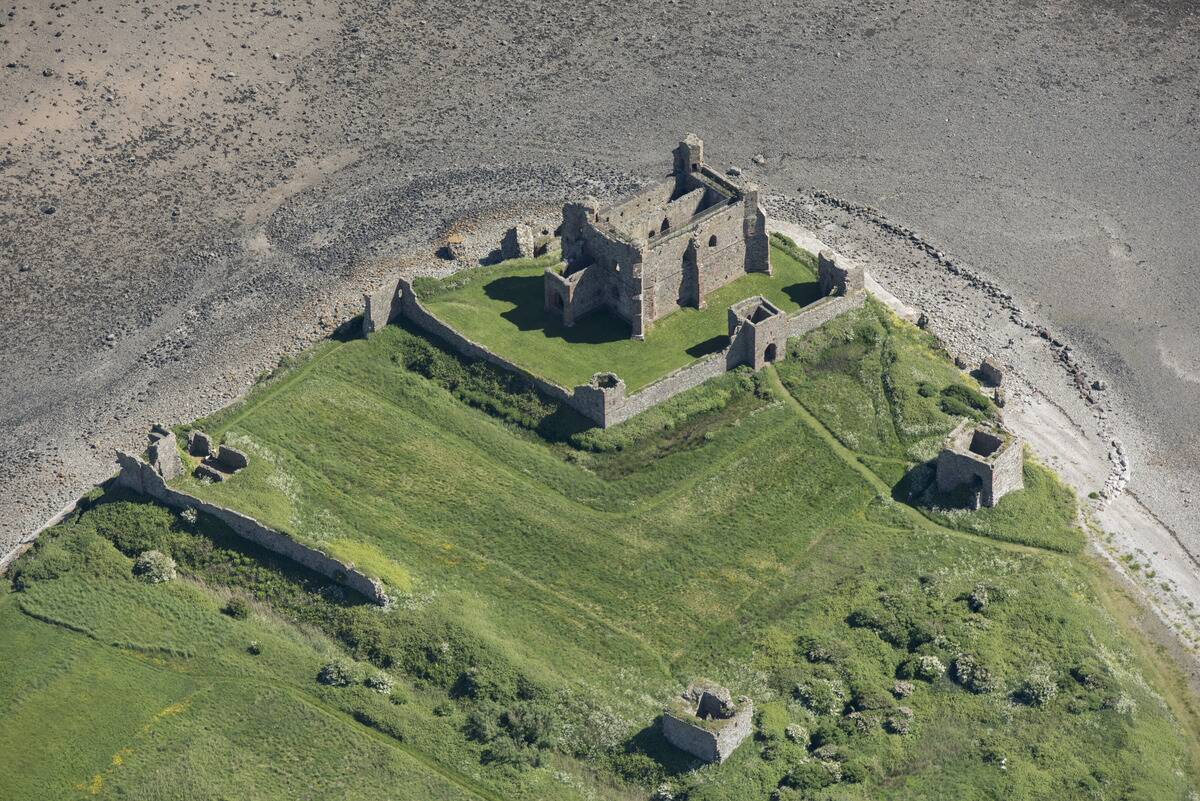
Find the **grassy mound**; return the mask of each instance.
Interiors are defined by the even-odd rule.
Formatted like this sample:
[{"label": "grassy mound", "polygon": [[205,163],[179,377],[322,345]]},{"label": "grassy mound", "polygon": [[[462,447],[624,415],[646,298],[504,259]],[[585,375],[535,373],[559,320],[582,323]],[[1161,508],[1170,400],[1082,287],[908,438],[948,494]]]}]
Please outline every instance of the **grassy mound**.
[{"label": "grassy mound", "polygon": [[[6,778],[0,797],[73,797],[93,791],[131,798],[256,797],[643,799],[664,782],[676,799],[1184,798],[1195,777],[1197,725],[1170,677],[1129,627],[1127,607],[1099,567],[1077,552],[1073,498],[1039,466],[1027,464],[1029,489],[977,514],[913,509],[895,488],[921,465],[955,421],[941,401],[969,387],[920,333],[871,304],[791,345],[792,359],[756,376],[736,371],[608,432],[572,427],[545,400],[392,326],[364,340],[330,343],[203,426],[249,452],[251,465],[223,484],[177,483],[362,564],[389,581],[396,603],[382,610],[239,540],[205,515],[180,515],[119,492],[96,497],[19,562],[0,604],[0,632],[11,669],[0,678],[0,751]],[[663,703],[699,675],[756,699],[755,734],[722,766],[700,766],[664,742],[657,726]],[[133,576],[134,558],[153,549],[174,560],[179,577],[152,585]]]}]

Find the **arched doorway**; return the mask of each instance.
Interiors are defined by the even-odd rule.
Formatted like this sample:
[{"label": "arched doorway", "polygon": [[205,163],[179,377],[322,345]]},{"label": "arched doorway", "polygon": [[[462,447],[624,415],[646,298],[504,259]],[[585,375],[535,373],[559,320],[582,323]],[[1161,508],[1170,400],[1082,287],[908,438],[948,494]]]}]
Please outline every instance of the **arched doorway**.
[{"label": "arched doorway", "polygon": [[773,343],[767,346],[764,352],[764,361],[768,363],[773,363],[777,358],[777,345]]}]

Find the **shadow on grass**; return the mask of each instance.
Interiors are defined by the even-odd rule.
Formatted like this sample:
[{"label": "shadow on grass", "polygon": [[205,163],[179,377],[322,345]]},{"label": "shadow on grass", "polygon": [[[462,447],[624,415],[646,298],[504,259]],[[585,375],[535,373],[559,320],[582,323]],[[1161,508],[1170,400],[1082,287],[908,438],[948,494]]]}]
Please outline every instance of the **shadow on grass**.
[{"label": "shadow on grass", "polygon": [[686,349],[686,353],[693,358],[699,358],[714,353],[719,352],[730,344],[728,335],[717,335],[698,343]]},{"label": "shadow on grass", "polygon": [[902,479],[892,487],[892,499],[910,506],[946,510],[959,509],[972,511],[976,508],[973,503],[974,491],[968,484],[948,492],[938,491],[936,484],[936,460],[931,460],[915,466],[905,473]]},{"label": "shadow on grass", "polygon": [[513,304],[514,308],[499,315],[523,331],[541,330],[548,338],[558,338],[570,343],[599,344],[624,340],[630,337],[630,327],[628,323],[603,310],[589,314],[577,321],[573,327],[567,327],[544,311],[544,280],[541,274],[534,276],[509,276],[498,278],[484,285],[483,290],[487,298]]},{"label": "shadow on grass", "polygon": [[668,776],[677,776],[687,772],[695,766],[698,760],[694,757],[674,747],[662,736],[662,717],[658,716],[652,723],[635,734],[626,743],[625,752],[643,754],[662,766]]},{"label": "shadow on grass", "polygon": [[819,282],[813,282],[797,283],[784,287],[782,291],[786,294],[791,301],[802,307],[813,303],[821,298]]}]

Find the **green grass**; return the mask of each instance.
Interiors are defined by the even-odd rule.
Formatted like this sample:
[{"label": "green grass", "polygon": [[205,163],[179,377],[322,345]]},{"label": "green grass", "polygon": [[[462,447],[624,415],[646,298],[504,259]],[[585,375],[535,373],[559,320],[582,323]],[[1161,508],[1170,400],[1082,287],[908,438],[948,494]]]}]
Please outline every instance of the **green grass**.
[{"label": "green grass", "polygon": [[1085,539],[1074,521],[1075,497],[1051,472],[1027,456],[1024,468],[1025,490],[1003,497],[994,508],[969,511],[947,508],[953,499],[940,497],[934,492],[932,463],[946,434],[965,416],[982,420],[996,411],[987,399],[938,351],[933,336],[901,321],[872,299],[862,311],[840,317],[801,341],[792,341],[788,360],[779,365],[779,373],[788,391],[867,467],[889,486],[895,499],[921,506],[934,521],[947,526],[1001,540],[1066,551],[1079,551]]},{"label": "green grass", "polygon": [[[941,406],[944,388],[964,381],[921,333],[870,305],[791,345],[792,359],[756,377],[737,371],[614,429],[539,436],[559,410],[393,326],[362,340],[328,344],[300,366],[261,385],[245,402],[202,423],[250,453],[251,465],[224,484],[176,483],[358,562],[391,583],[397,600],[387,611],[356,601],[322,579],[239,542],[212,519],[189,520],[117,492],[95,500],[18,564],[13,592],[0,596],[0,634],[13,667],[0,680],[0,798],[78,797],[99,776],[101,793],[119,797],[643,798],[665,780],[679,799],[930,799],[1184,799],[1194,782],[1200,728],[1170,669],[1138,640],[1126,606],[1100,566],[1078,552],[1074,499],[1039,466],[1027,465],[1028,489],[981,513],[948,515],[901,504],[896,489],[956,422]],[[656,726],[664,702],[698,675],[752,696],[762,712],[755,734],[722,766],[699,767],[663,741]],[[890,691],[921,655],[951,664],[965,653],[992,672],[993,691],[973,694],[948,676],[922,682],[901,702]],[[395,703],[361,686],[330,689],[314,682],[318,667],[337,654],[396,678]],[[149,547],[173,554],[183,578],[151,587],[129,577],[130,556]],[[1048,673],[1059,691],[1042,707],[1021,701],[1024,683]],[[834,711],[810,709],[806,687],[841,688]],[[902,704],[914,712],[910,735],[888,734],[882,725]],[[250,599],[254,614],[236,621],[220,611],[230,593]],[[816,789],[830,776],[819,759],[843,761],[846,780]],[[791,723],[804,727],[813,741],[795,743],[783,733]]]},{"label": "green grass", "polygon": [[441,284],[426,278],[414,287],[432,313],[471,339],[539,375],[569,388],[588,381],[595,372],[612,371],[621,376],[630,392],[727,345],[727,307],[752,295],[763,295],[788,313],[817,299],[816,268],[813,256],[774,239],[770,250],[774,275],[748,274],[707,295],[705,309],[680,309],[657,321],[641,342],[629,339],[629,324],[604,311],[585,316],[568,329],[544,312],[543,271],[554,259],[516,260],[450,277]]}]

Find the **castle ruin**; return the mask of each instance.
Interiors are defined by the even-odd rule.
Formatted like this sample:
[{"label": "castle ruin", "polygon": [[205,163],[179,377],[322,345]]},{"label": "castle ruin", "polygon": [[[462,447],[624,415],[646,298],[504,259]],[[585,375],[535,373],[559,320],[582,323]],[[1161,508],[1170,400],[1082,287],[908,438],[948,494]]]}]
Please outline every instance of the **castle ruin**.
[{"label": "castle ruin", "polygon": [[561,236],[564,267],[545,270],[545,312],[559,316],[567,327],[587,313],[604,308],[630,323],[632,339],[642,339],[654,321],[681,307],[703,308],[706,294],[749,272],[771,273],[766,213],[758,202],[758,187],[736,182],[704,164],[703,141],[690,133],[675,150],[672,174],[621,203],[602,209],[594,198],[564,205]]},{"label": "castle ruin", "polygon": [[946,493],[966,490],[969,494],[968,505],[972,509],[994,506],[1004,495],[1023,488],[1023,450],[1020,439],[1004,428],[978,426],[965,419],[951,432],[938,456],[936,464],[936,484],[939,492]]},{"label": "castle ruin", "polygon": [[742,696],[733,702],[728,689],[699,678],[663,709],[662,728],[664,738],[674,746],[706,762],[723,762],[751,733],[754,705],[748,697]]}]

